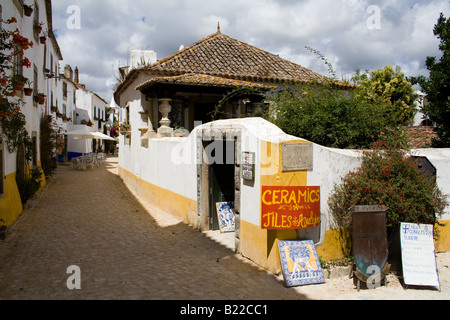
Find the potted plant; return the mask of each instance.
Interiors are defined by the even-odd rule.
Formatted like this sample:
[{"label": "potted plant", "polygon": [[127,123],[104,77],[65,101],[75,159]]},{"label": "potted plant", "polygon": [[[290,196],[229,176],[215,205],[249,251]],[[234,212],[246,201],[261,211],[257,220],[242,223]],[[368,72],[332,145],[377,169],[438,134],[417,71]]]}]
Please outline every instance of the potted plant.
[{"label": "potted plant", "polygon": [[40,43],[43,44],[45,44],[47,39],[48,33],[49,35],[48,30],[44,32],[43,32],[39,39],[40,39]]},{"label": "potted plant", "polygon": [[29,86],[26,88],[24,88],[24,92],[26,96],[31,96],[33,92],[33,88],[31,88],[32,81],[28,80],[27,79],[26,84]]},{"label": "potted plant", "polygon": [[25,83],[29,80],[21,75],[16,75],[14,78],[13,83],[14,81],[14,89],[18,91],[23,91],[25,86]]},{"label": "potted plant", "polygon": [[176,126],[175,129],[174,133],[175,137],[184,137],[187,130],[182,126]]},{"label": "potted plant", "polygon": [[38,92],[34,97],[34,101],[40,104],[44,104],[45,102],[45,96],[46,98],[45,94],[41,93]]},{"label": "potted plant", "polygon": [[30,17],[33,11],[33,6],[31,5],[23,5],[24,14],[28,17]]},{"label": "potted plant", "polygon": [[56,106],[51,106],[51,112],[56,113],[58,110]]},{"label": "potted plant", "polygon": [[124,122],[119,125],[119,129],[120,133],[124,135],[130,132],[128,131],[131,131],[131,125],[129,123],[125,122]]},{"label": "potted plant", "polygon": [[35,22],[34,27],[34,31],[38,34],[40,34],[42,30],[43,23],[41,22]]},{"label": "potted plant", "polygon": [[92,127],[93,127],[94,124],[93,123],[90,119],[87,123],[87,126]]}]

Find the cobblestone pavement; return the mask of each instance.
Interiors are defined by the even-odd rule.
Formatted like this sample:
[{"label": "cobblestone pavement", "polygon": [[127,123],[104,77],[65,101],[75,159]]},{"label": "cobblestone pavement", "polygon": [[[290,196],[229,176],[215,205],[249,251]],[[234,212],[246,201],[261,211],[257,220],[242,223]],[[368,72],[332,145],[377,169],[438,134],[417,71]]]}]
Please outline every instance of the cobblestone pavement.
[{"label": "cobblestone pavement", "polygon": [[[216,236],[196,231],[169,215],[135,197],[117,176],[117,158],[109,158],[105,165],[92,171],[76,171],[66,166],[60,166],[46,188],[27,204],[23,214],[10,230],[7,239],[0,242],[0,299],[7,300],[231,300],[371,299],[449,299],[449,261],[450,255],[445,254],[438,257],[442,290],[404,290],[394,276],[387,287],[357,292],[349,277],[328,280],[325,284],[287,289],[282,282],[282,277],[268,273],[249,261],[235,254],[223,244],[213,240]],[[81,290],[68,290],[67,281],[71,275],[66,269],[73,265],[79,266],[81,274]]]},{"label": "cobblestone pavement", "polygon": [[[132,195],[117,175],[117,158],[109,158],[105,166],[91,171],[76,171],[68,167],[59,167],[56,175],[28,206],[17,222],[9,231],[6,241],[0,242],[0,299],[62,300],[87,299],[103,300],[107,299],[188,300],[302,299],[303,297],[279,283],[275,277],[236,255],[230,250],[207,237],[203,234],[152,208],[147,208]],[[67,273],[67,267],[77,265],[81,272],[81,290],[68,290],[67,279],[72,275]]]}]

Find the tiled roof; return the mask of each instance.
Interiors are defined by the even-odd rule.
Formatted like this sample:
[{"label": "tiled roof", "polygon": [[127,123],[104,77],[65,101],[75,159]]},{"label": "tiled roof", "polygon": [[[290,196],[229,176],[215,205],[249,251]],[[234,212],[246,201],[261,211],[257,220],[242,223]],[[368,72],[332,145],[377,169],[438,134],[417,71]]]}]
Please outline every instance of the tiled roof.
[{"label": "tiled roof", "polygon": [[230,79],[214,76],[201,74],[190,73],[177,76],[159,77],[150,79],[136,87],[136,90],[144,90],[158,83],[176,84],[183,85],[205,86],[212,87],[248,87],[268,89],[274,88],[275,87],[257,83],[240,80]]},{"label": "tiled roof", "polygon": [[147,67],[146,69],[161,72],[167,75],[176,75],[188,73],[195,73],[219,76],[222,77],[255,81],[279,82],[290,81],[324,81],[325,77],[306,68],[265,51],[217,32]]},{"label": "tiled roof", "polygon": [[438,135],[434,132],[433,127],[425,126],[416,126],[414,127],[404,127],[408,138],[408,146],[413,149],[428,148],[432,145],[433,139],[437,139]]},{"label": "tiled roof", "polygon": [[[323,82],[330,79],[292,62],[243,42],[217,32],[153,64],[137,69],[132,69],[115,89],[114,95],[116,102],[120,102],[120,95],[137,77],[140,72],[148,73],[149,78],[158,77],[179,76],[191,73],[252,82],[267,83],[290,83],[295,84],[314,81]],[[352,86],[339,82],[334,83],[338,86],[347,88]]]}]

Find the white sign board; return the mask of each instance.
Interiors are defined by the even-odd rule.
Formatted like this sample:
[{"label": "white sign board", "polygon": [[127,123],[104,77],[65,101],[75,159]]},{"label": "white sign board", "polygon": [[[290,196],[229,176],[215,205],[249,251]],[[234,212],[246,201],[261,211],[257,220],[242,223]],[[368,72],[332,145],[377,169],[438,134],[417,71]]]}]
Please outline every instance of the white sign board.
[{"label": "white sign board", "polygon": [[403,277],[405,285],[428,286],[437,287],[440,291],[440,286],[437,269],[434,243],[433,238],[433,225],[405,223],[401,223],[400,238],[402,257]]}]

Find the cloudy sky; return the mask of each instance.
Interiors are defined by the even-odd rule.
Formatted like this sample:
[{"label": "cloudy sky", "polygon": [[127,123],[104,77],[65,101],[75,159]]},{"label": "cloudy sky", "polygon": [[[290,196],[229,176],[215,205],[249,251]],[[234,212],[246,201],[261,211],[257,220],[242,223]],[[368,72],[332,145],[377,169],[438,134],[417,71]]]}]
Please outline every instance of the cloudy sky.
[{"label": "cloudy sky", "polygon": [[181,45],[187,46],[217,31],[219,21],[222,33],[280,56],[324,75],[329,75],[327,65],[304,47],[310,47],[322,53],[333,66],[340,78],[352,73],[355,69],[368,70],[380,69],[387,65],[400,66],[406,75],[428,75],[424,62],[427,56],[440,56],[439,41],[433,34],[433,29],[441,12],[450,17],[450,0],[390,0],[384,1],[372,0],[174,0],[53,0],[53,25],[64,59],[62,67],[67,64],[80,69],[80,82],[85,83],[87,88],[97,93],[109,103],[112,97],[112,88],[115,82],[118,66],[127,66],[130,49],[150,49],[156,51],[159,60],[177,51]]}]

